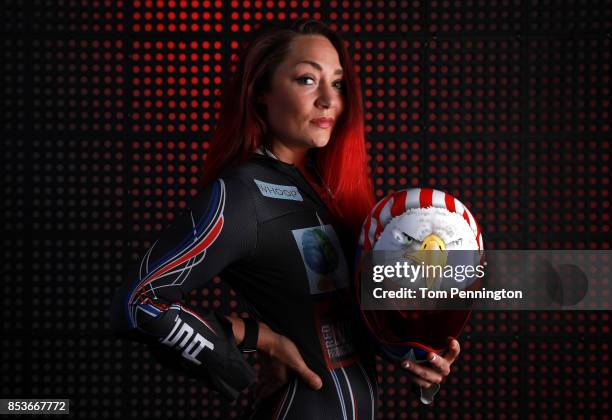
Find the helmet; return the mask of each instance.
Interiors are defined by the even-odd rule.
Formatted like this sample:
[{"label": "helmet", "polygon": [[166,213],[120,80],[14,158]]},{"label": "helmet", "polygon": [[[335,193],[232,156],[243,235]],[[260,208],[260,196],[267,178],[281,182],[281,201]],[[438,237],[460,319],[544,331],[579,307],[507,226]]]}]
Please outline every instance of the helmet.
[{"label": "helmet", "polygon": [[[393,193],[377,203],[363,224],[359,241],[358,256],[370,251],[396,251],[398,246],[405,246],[407,242],[402,242],[402,235],[410,240],[415,249],[428,250],[428,244],[432,244],[438,250],[473,250],[476,261],[472,260],[471,264],[482,264],[484,260],[483,240],[480,228],[470,211],[457,199],[448,193],[428,188],[414,188]],[[470,310],[368,310],[360,309],[363,321],[381,355],[392,361],[411,359],[415,361],[425,360],[428,352],[442,353],[447,349],[447,336],[458,337],[470,316]],[[358,257],[356,270],[357,298],[360,303],[361,258]],[[402,232],[402,226],[411,226],[419,232],[418,238],[414,238]],[[478,287],[479,280],[472,282],[464,282],[463,288]],[[460,237],[456,242],[449,237],[448,231],[454,232],[453,238]]]}]

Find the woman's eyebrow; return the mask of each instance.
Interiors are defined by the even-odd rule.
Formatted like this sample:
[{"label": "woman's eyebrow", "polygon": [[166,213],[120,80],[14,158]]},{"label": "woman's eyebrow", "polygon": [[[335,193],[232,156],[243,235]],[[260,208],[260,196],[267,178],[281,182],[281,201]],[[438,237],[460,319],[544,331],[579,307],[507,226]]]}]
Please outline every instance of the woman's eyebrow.
[{"label": "woman's eyebrow", "polygon": [[[321,66],[317,63],[313,61],[307,60],[303,60],[305,61],[301,61],[296,64],[295,67],[298,65],[303,63],[308,64],[312,66],[318,70],[321,71],[323,70]],[[337,69],[336,71],[335,69],[334,75],[339,74],[337,75],[341,75],[343,74],[343,70],[341,69]]]}]

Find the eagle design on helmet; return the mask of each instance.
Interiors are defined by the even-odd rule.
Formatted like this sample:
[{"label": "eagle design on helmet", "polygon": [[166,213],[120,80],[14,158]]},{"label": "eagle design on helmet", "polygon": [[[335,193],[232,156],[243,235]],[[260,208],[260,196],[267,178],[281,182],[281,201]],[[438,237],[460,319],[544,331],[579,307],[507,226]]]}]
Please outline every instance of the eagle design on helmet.
[{"label": "eagle design on helmet", "polygon": [[[482,250],[482,239],[479,228],[469,210],[453,197],[446,193],[437,190],[416,188],[397,193],[380,202],[374,210],[368,235],[372,232],[372,226],[374,226],[373,237],[369,239],[374,251],[405,251],[404,257],[414,261],[445,266],[447,251],[458,250]],[[440,284],[433,284],[433,279],[428,279],[426,286],[432,288]],[[439,253],[420,251],[440,251]]]},{"label": "eagle design on helmet", "polygon": [[[401,251],[402,257],[415,263],[422,262],[446,265],[447,251],[460,250],[474,250],[476,259],[470,263],[482,264],[484,260],[484,246],[480,227],[467,207],[456,198],[445,192],[429,188],[414,188],[395,192],[378,202],[364,222],[359,241],[358,255],[374,251]],[[419,363],[424,361],[428,352],[442,353],[446,350],[447,336],[457,337],[463,329],[470,315],[470,310],[361,310],[362,318],[382,356],[393,361],[410,359]],[[438,388],[427,391],[422,390],[421,401],[430,403]],[[423,278],[425,285],[429,288],[439,287],[434,278]],[[360,257],[357,261],[356,280],[360,284]],[[356,287],[358,301],[361,287]],[[466,281],[463,288],[471,286]]]}]

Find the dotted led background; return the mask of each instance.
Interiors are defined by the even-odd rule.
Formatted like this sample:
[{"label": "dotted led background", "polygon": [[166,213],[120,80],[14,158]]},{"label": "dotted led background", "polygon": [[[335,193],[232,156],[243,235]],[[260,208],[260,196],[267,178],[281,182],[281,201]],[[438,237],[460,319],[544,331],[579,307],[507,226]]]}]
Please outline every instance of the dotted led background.
[{"label": "dotted led background", "polygon": [[[4,275],[2,281],[1,397],[70,397],[73,418],[238,418],[253,399],[247,392],[234,405],[225,405],[202,385],[159,365],[145,346],[112,338],[106,313],[113,292],[133,264],[198,190],[198,176],[219,111],[220,91],[232,69],[238,45],[261,23],[305,16],[322,19],[344,33],[362,83],[370,164],[377,199],[395,190],[424,185],[448,191],[468,205],[482,226],[487,249],[610,249],[610,84],[612,2],[567,0],[421,1],[220,1],[1,0],[2,37],[1,68],[3,206],[2,210]],[[609,413],[610,312],[476,312],[461,338],[463,351],[434,405],[424,407],[411,395],[406,377],[391,364],[379,359],[380,419],[472,417],[553,418],[569,415],[600,416]],[[217,278],[188,297],[191,305],[242,314],[238,297]]]}]

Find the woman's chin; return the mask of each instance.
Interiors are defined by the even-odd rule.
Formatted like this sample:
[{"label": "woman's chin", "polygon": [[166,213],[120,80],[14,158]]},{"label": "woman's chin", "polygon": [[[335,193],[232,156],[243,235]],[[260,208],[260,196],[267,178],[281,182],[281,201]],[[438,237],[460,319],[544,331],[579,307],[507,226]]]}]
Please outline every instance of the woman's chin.
[{"label": "woman's chin", "polygon": [[326,146],[329,142],[329,137],[325,137],[323,138],[313,138],[311,141],[311,147],[316,148],[321,148]]}]

